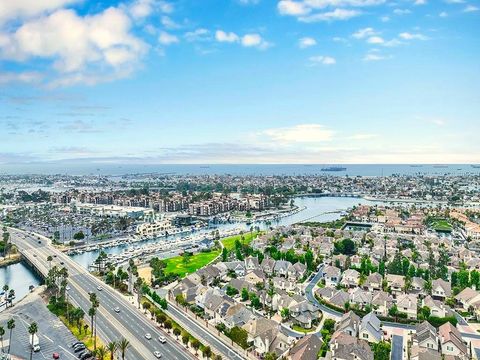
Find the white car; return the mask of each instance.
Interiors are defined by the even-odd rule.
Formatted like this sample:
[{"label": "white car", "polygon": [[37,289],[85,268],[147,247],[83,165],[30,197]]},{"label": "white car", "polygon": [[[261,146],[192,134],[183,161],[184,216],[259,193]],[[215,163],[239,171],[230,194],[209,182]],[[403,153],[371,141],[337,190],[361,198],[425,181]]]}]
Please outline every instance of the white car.
[{"label": "white car", "polygon": [[161,336],[158,338],[159,342],[164,343],[166,343],[166,338],[163,336]]},{"label": "white car", "polygon": [[117,314],[118,313],[120,312],[120,308],[119,307],[115,307],[114,310]]},{"label": "white car", "polygon": [[148,334],[145,334],[145,338],[148,340],[151,340],[152,337],[150,333],[146,333]]},{"label": "white car", "polygon": [[156,358],[161,358],[162,356],[162,354],[158,351],[156,351],[153,353]]},{"label": "white car", "polygon": [[67,285],[65,289],[68,291],[71,289],[70,286]]},{"label": "white car", "polygon": [[104,289],[100,286],[98,286],[97,289],[98,291],[102,291]]}]

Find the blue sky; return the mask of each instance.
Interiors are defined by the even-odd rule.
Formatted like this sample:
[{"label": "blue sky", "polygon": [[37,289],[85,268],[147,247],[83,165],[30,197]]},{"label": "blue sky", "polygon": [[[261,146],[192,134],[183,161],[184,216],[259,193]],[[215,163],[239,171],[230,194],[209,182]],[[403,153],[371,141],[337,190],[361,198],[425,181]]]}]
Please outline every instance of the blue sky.
[{"label": "blue sky", "polygon": [[98,163],[480,163],[480,37],[480,0],[270,0],[134,1],[18,0],[0,3],[0,164],[15,164],[64,161]]}]

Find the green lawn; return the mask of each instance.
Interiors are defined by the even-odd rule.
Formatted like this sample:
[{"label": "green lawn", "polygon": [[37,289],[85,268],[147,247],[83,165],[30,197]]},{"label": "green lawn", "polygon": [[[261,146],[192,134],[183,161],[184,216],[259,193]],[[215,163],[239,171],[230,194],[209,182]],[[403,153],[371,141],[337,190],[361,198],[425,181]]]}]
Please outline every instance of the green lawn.
[{"label": "green lawn", "polygon": [[[243,236],[239,235],[235,235],[235,236],[228,237],[221,240],[222,243],[227,250],[232,250],[235,246],[235,241],[238,240],[242,243],[241,237]],[[244,238],[243,243],[248,244],[258,235],[258,232],[254,232],[250,233],[251,232],[247,232],[243,234]]]},{"label": "green lawn", "polygon": [[165,273],[175,273],[182,277],[192,273],[203,267],[217,257],[221,253],[217,249],[209,252],[201,252],[196,254],[191,257],[189,262],[186,265],[183,261],[183,257],[179,256],[167,259],[164,260],[166,264]]},{"label": "green lawn", "polygon": [[[220,254],[220,250],[214,250],[210,252],[201,252],[191,256],[190,260],[186,265],[183,261],[183,256],[178,256],[164,260],[166,264],[165,273],[173,273],[178,274],[181,278],[196,271],[209,263]],[[229,250],[233,249],[236,239],[242,242],[241,235],[236,235],[234,236],[228,237],[221,240],[222,244]],[[259,234],[255,232],[251,233],[249,232],[244,234],[244,243],[248,244]]]},{"label": "green lawn", "polygon": [[293,324],[292,329],[296,331],[305,333],[306,334],[310,332],[312,332],[316,330],[317,329],[313,327],[310,329],[306,329],[298,325],[294,325]]},{"label": "green lawn", "polygon": [[447,232],[452,231],[452,226],[447,220],[443,219],[434,219],[430,224],[431,227],[436,231],[442,231]]}]

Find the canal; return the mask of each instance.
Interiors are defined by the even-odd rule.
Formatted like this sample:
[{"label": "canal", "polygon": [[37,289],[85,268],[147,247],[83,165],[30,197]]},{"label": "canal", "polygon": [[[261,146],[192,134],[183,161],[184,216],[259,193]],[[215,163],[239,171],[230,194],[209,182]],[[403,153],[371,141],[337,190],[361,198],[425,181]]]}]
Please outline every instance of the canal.
[{"label": "canal", "polygon": [[[373,203],[369,201],[361,198],[333,197],[297,197],[294,204],[303,210],[292,215],[286,216],[270,223],[263,222],[258,222],[248,225],[242,223],[220,224],[215,227],[219,229],[239,228],[244,227],[246,231],[251,226],[258,226],[262,229],[279,226],[285,226],[304,221],[317,221],[322,222],[335,220],[340,217],[340,213],[355,205]],[[0,286],[2,287],[6,284],[11,288],[15,289],[16,295],[16,300],[20,299],[28,293],[30,284],[36,286],[40,283],[40,279],[23,263],[18,263],[4,268],[0,268]],[[75,261],[86,268],[98,257],[100,251],[93,251],[71,256]],[[131,245],[126,244],[118,246],[104,249],[105,253],[119,254]],[[149,243],[159,241],[157,240],[150,240],[140,243],[136,243],[136,245]],[[202,231],[210,232],[216,228],[211,228]],[[178,237],[182,235],[175,235]]]}]

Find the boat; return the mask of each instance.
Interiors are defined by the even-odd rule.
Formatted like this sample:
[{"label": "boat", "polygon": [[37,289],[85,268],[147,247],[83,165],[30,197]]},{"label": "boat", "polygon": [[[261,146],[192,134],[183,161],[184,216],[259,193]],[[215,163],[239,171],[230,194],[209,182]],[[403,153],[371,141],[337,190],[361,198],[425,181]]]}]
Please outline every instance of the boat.
[{"label": "boat", "polygon": [[480,169],[480,165],[471,165],[471,167],[476,169]]},{"label": "boat", "polygon": [[336,172],[341,171],[346,171],[347,169],[346,167],[332,166],[328,167],[325,167],[320,170],[323,171]]}]

